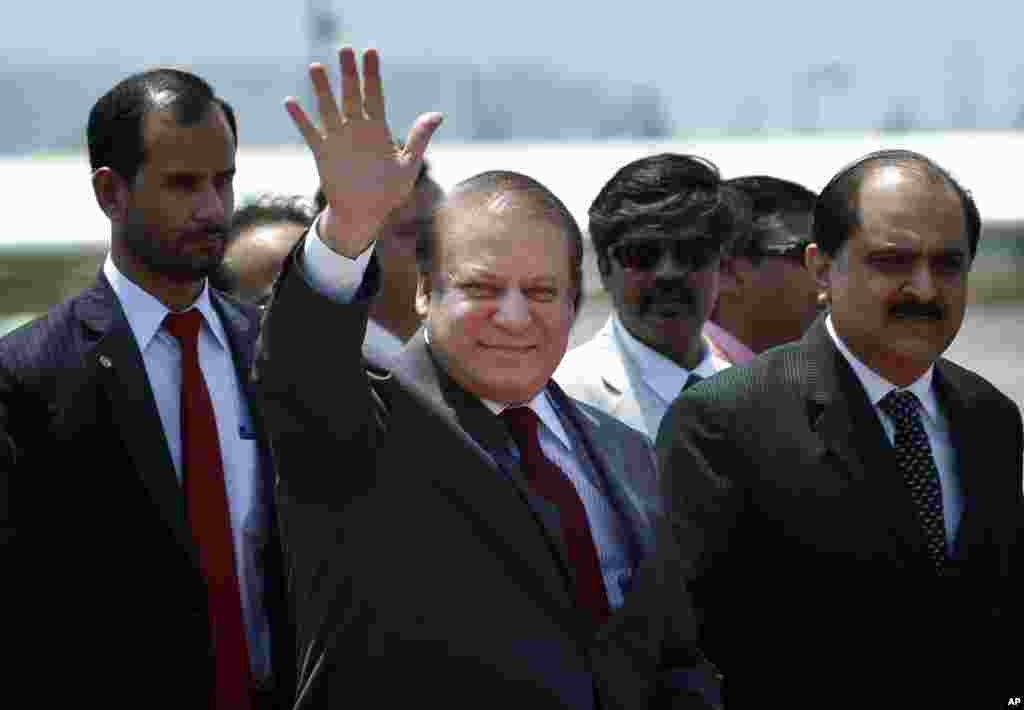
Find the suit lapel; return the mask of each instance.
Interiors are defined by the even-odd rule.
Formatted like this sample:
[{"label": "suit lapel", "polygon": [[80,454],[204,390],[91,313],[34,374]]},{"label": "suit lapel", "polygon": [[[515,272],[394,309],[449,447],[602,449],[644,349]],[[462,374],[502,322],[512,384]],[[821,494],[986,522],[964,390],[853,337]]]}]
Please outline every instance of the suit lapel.
[{"label": "suit lapel", "polygon": [[629,356],[622,350],[614,331],[611,318],[599,334],[598,346],[595,351],[599,358],[596,364],[606,397],[606,406],[601,407],[613,417],[642,432],[647,432],[652,441],[657,432],[650,432],[645,414],[626,369]]},{"label": "suit lapel", "polygon": [[958,557],[961,549],[961,540],[967,540],[975,529],[984,531],[984,526],[974,526],[978,498],[983,495],[982,487],[986,484],[986,477],[973,477],[971,472],[987,470],[991,465],[986,456],[985,433],[983,429],[986,420],[984,414],[975,410],[974,403],[961,384],[953,380],[951,372],[945,361],[940,360],[935,367],[934,387],[949,422],[951,443],[956,453],[956,477],[962,499],[962,511],[954,546],[954,557]]},{"label": "suit lapel", "polygon": [[[434,470],[444,470],[439,482],[456,488],[465,499],[486,507],[485,515],[494,520],[496,528],[504,531],[506,527],[497,517],[501,516],[513,528],[521,525],[522,516],[508,505],[510,493],[532,514],[534,529],[539,531],[560,574],[556,584],[559,597],[571,604],[572,574],[562,534],[557,508],[532,492],[515,458],[511,453],[509,435],[503,424],[478,398],[469,394],[453,381],[436,363],[420,331],[411,340],[394,362],[394,374],[416,389],[464,440],[467,445],[478,452],[483,464],[494,472],[494,477],[482,475],[480,470],[463,471],[434,466]],[[510,533],[509,538],[521,544],[515,533]],[[496,486],[494,482],[505,480],[504,485]]]},{"label": "suit lapel", "polygon": [[894,455],[877,415],[855,373],[831,340],[824,323],[824,318],[820,318],[804,338],[807,360],[809,409],[813,428],[817,431],[823,446],[822,456],[833,455],[841,461],[855,497],[855,504],[863,507],[865,520],[889,539],[883,546],[900,557],[926,558],[926,540],[901,474],[896,467]]},{"label": "suit lapel", "polygon": [[548,384],[548,393],[555,401],[558,414],[577,451],[583,451],[592,464],[599,479],[595,484],[608,495],[614,507],[626,522],[632,545],[633,559],[637,562],[648,557],[653,551],[654,542],[652,526],[645,506],[633,487],[618,473],[629,470],[631,464],[626,460],[628,455],[620,438],[601,431],[601,423],[574,405],[572,401],[554,381]]},{"label": "suit lapel", "polygon": [[187,523],[185,504],[142,357],[119,301],[102,274],[95,285],[80,295],[75,306],[75,313],[94,342],[83,354],[88,373],[104,389],[111,407],[112,419],[121,430],[120,435],[138,474],[157,507],[161,516],[198,570],[197,551]]}]

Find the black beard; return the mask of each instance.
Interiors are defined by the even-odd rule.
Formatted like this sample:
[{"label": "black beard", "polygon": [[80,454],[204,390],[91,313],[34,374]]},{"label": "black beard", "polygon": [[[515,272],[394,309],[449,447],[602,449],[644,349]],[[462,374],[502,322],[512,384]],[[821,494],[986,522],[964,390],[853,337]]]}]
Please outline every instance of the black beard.
[{"label": "black beard", "polygon": [[[203,280],[219,266],[223,259],[224,253],[223,247],[215,255],[205,256],[190,256],[174,251],[174,245],[169,245],[143,224],[129,222],[122,233],[122,240],[127,252],[148,271],[179,284],[188,284]],[[206,236],[218,239],[223,243],[226,239],[226,232],[225,228],[211,227],[206,230]]]},{"label": "black beard", "polygon": [[640,312],[646,314],[660,306],[666,305],[679,307],[688,312],[692,313],[696,307],[696,298],[692,288],[683,281],[670,281],[656,284],[654,288],[645,293],[639,305]]}]

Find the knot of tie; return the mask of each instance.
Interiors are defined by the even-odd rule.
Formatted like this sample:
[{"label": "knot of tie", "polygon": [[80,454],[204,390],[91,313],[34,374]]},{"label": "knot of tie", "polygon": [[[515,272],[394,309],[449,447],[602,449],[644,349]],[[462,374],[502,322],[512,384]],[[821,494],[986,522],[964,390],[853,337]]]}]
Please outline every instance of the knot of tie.
[{"label": "knot of tie", "polygon": [[522,454],[531,448],[531,444],[537,440],[537,431],[539,419],[535,412],[527,406],[508,407],[501,412],[500,416],[505,423],[514,441]]},{"label": "knot of tie", "polygon": [[183,344],[196,342],[202,319],[202,315],[198,309],[192,308],[183,312],[174,312],[168,313],[164,320],[164,327]]},{"label": "knot of tie", "polygon": [[913,421],[917,414],[919,402],[918,398],[911,392],[907,390],[891,390],[879,403],[880,409],[894,420],[898,422],[906,422]]}]

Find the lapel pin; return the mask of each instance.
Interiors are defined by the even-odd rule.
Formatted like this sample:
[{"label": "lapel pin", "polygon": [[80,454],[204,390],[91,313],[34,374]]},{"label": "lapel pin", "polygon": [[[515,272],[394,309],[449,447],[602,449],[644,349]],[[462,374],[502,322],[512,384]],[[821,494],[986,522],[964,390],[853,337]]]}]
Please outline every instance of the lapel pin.
[{"label": "lapel pin", "polygon": [[106,355],[100,355],[98,360],[102,367],[110,369],[113,365],[111,358]]}]

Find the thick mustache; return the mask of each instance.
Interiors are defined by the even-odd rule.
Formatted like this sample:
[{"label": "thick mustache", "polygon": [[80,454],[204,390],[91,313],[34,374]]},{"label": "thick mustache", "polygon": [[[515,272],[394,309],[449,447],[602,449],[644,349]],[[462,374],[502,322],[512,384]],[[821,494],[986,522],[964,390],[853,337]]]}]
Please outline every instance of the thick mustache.
[{"label": "thick mustache", "polygon": [[937,320],[941,320],[943,317],[942,307],[935,303],[905,302],[893,306],[890,311],[891,315],[900,318],[919,318]]},{"label": "thick mustache", "polygon": [[693,305],[696,301],[693,289],[689,287],[686,283],[679,282],[660,284],[648,293],[646,300],[648,304],[672,304]]}]

